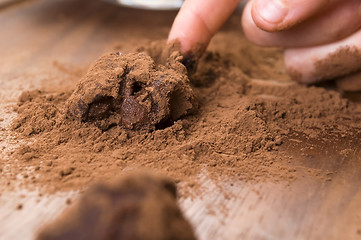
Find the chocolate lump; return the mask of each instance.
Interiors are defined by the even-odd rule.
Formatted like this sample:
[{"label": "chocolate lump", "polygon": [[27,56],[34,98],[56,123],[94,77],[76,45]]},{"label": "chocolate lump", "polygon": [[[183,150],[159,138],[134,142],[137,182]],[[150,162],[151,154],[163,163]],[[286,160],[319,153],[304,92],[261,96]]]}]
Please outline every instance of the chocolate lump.
[{"label": "chocolate lump", "polygon": [[171,125],[174,121],[184,116],[193,112],[196,108],[196,104],[193,92],[190,86],[185,67],[181,63],[182,57],[175,51],[168,59],[166,65],[156,65],[151,57],[143,53],[132,53],[128,54],[112,53],[102,56],[90,69],[87,74],[83,77],[75,90],[67,102],[67,115],[72,118],[85,122],[94,122],[100,128],[105,130],[113,126],[118,125],[128,129],[153,129],[164,128]]}]

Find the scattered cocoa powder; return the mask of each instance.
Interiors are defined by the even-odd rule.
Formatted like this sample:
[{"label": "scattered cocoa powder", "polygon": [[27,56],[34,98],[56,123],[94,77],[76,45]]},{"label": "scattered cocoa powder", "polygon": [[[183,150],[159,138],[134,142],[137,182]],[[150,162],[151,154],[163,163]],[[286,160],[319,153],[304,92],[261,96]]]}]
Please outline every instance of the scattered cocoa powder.
[{"label": "scattered cocoa powder", "polygon": [[64,239],[68,240],[95,239],[120,239],[125,240],[129,239],[170,240],[191,240],[196,238],[191,226],[184,218],[177,204],[176,186],[169,179],[142,172],[136,172],[122,177],[109,183],[98,183],[82,195],[81,199],[63,213],[59,218],[49,225],[44,228],[38,235],[37,240],[59,240]]},{"label": "scattered cocoa powder", "polygon": [[[164,40],[152,41],[148,46],[142,46],[138,47],[137,51],[140,52],[144,51],[148,53],[152,57],[156,63],[165,65],[169,65],[169,57],[172,53],[180,51],[180,45],[179,41],[175,41],[168,43]],[[186,68],[189,75],[195,74],[199,60],[203,53],[205,49],[204,44],[196,44],[191,50],[184,54],[183,52],[181,62]]]},{"label": "scattered cocoa powder", "polygon": [[16,210],[22,210],[23,208],[23,204],[19,203],[21,204],[19,204],[16,206]]},{"label": "scattered cocoa powder", "polygon": [[[360,131],[361,105],[343,98],[338,92],[315,86],[309,87],[291,82],[280,67],[281,54],[278,49],[265,50],[254,47],[246,51],[242,48],[243,57],[237,47],[240,43],[230,50],[225,36],[225,41],[215,42],[215,50],[206,52],[199,62],[197,72],[190,79],[194,93],[199,102],[198,112],[190,116],[183,113],[181,118],[165,128],[129,130],[122,124],[104,128],[92,121],[75,121],[68,117],[69,101],[72,91],[58,92],[32,91],[26,92],[21,96],[16,110],[18,117],[13,123],[13,128],[22,144],[11,156],[13,169],[20,173],[26,170],[28,177],[21,182],[29,187],[39,187],[46,192],[73,189],[81,189],[100,179],[108,179],[121,174],[123,169],[145,167],[164,172],[177,181],[188,182],[190,187],[197,184],[197,177],[204,169],[216,178],[225,177],[230,180],[257,181],[261,180],[288,181],[295,176],[294,170],[288,162],[290,156],[279,148],[290,134],[299,133],[311,138],[320,138],[328,134],[356,136]],[[5,177],[9,183],[16,180],[4,173]],[[150,73],[160,65],[150,67]],[[110,69],[104,68],[104,75]]]},{"label": "scattered cocoa powder", "polygon": [[361,69],[361,65],[360,61],[361,55],[360,51],[355,47],[349,46],[341,47],[337,49],[334,53],[330,53],[327,58],[316,62],[315,65],[315,71],[314,76],[317,76],[318,80],[327,80],[332,79],[354,73]]}]

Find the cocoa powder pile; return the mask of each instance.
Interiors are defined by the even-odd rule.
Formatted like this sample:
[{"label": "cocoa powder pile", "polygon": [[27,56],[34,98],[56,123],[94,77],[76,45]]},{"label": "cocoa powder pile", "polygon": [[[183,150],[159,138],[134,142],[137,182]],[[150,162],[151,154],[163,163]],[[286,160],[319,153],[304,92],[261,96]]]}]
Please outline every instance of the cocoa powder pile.
[{"label": "cocoa powder pile", "polygon": [[[97,71],[96,76],[107,76],[111,69],[117,69],[119,77],[117,83],[129,84],[127,95],[134,106],[149,106],[142,109],[142,114],[157,113],[150,118],[133,117],[130,124],[111,118],[115,116],[122,116],[122,107],[125,98],[118,98],[119,91],[111,93],[113,88],[103,92],[107,96],[113,96],[112,105],[99,103],[96,95],[90,95],[80,115],[74,113],[69,115],[69,111],[79,98],[72,96],[73,90],[58,92],[48,92],[37,90],[23,93],[16,108],[18,115],[12,126],[22,144],[9,158],[19,160],[10,162],[16,173],[4,173],[9,186],[15,185],[15,174],[22,174],[22,181],[28,188],[37,187],[46,192],[85,188],[92,182],[120,175],[124,169],[144,167],[163,172],[169,176],[190,186],[196,185],[198,175],[205,170],[212,176],[229,180],[258,181],[267,179],[269,181],[288,181],[294,178],[294,168],[289,165],[289,156],[279,149],[290,134],[301,134],[306,137],[317,138],[329,135],[351,136],[360,132],[361,107],[359,103],[344,99],[340,93],[320,87],[300,85],[289,80],[281,66],[281,52],[277,49],[264,50],[259,48],[242,49],[243,55],[237,51],[237,44],[231,52],[226,42],[215,42],[216,50],[207,52],[200,60],[197,72],[187,79],[184,72],[172,69],[172,65],[182,66],[172,57],[168,65],[150,64],[148,77],[144,81],[130,75],[124,76],[125,64],[115,67],[112,58],[122,57],[110,54],[95,65],[109,61],[109,69],[106,64],[99,68],[93,67],[83,79],[77,89],[83,93],[92,90],[79,87],[85,82],[89,83],[87,77],[95,76],[93,70]],[[154,110],[154,86],[149,79],[157,75],[157,71],[170,74],[170,78],[181,84],[173,84],[163,93],[167,102],[171,101],[170,94],[178,91],[178,85],[183,89],[176,105],[163,104],[166,114],[159,114]],[[95,100],[96,108],[101,114],[89,121],[89,109]],[[105,86],[103,81],[98,83],[96,77],[89,86],[94,87]],[[173,118],[170,109],[181,109],[180,113]],[[130,83],[141,82],[142,88]],[[194,111],[193,102],[200,106]],[[184,82],[190,81],[191,89],[187,86]],[[140,95],[131,95],[137,90]],[[165,124],[156,125],[166,119]],[[150,63],[149,57],[143,56]],[[128,55],[133,58],[137,55]]]}]

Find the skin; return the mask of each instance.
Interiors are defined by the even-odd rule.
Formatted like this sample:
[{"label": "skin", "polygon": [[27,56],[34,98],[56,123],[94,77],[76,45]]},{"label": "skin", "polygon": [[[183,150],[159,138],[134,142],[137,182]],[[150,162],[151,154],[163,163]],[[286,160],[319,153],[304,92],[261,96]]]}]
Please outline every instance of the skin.
[{"label": "skin", "polygon": [[[249,0],[245,7],[242,18],[242,27],[248,39],[256,44],[264,46],[275,46],[285,48],[285,59],[286,67],[291,73],[295,68],[299,72],[298,81],[306,83],[313,83],[325,78],[315,73],[315,66],[316,62],[324,60],[331,54],[344,47],[350,48],[361,53],[361,0]],[[183,52],[189,52],[198,42],[207,46],[213,36],[230,16],[239,2],[238,0],[186,0],[176,18],[170,31],[168,40],[172,41],[176,39],[180,41]],[[350,72],[356,72],[353,76],[340,76],[345,90],[361,90],[360,81],[361,69],[350,69]],[[344,61],[345,67],[352,65]]]}]

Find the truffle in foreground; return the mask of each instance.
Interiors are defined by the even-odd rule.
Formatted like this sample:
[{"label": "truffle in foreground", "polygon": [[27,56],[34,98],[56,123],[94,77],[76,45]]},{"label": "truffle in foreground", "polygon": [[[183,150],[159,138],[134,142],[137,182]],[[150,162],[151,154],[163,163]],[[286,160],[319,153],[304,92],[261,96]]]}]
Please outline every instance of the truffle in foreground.
[{"label": "truffle in foreground", "polygon": [[64,213],[54,222],[41,231],[36,240],[104,240],[108,239],[137,240],[191,240],[196,238],[190,225],[184,218],[176,202],[176,187],[170,180],[145,173],[137,173],[132,175],[128,175],[117,181],[107,184],[99,184],[89,189],[74,206],[69,209]]}]

